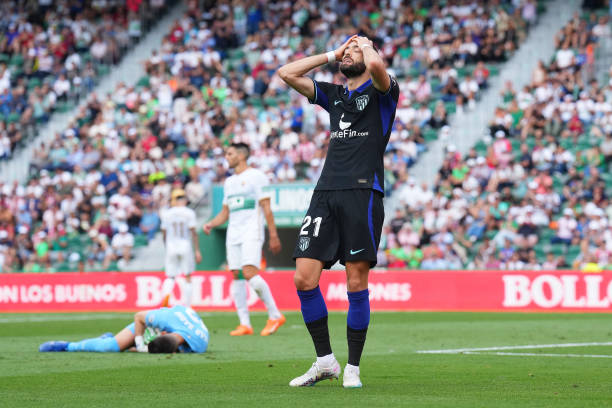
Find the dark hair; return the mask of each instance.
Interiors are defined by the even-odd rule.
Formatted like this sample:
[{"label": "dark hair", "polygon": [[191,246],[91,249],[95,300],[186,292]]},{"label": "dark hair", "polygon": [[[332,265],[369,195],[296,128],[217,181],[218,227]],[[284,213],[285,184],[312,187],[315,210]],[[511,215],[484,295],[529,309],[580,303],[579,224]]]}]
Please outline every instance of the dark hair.
[{"label": "dark hair", "polygon": [[238,143],[234,143],[230,144],[230,147],[234,148],[237,150],[241,151],[245,154],[247,158],[250,156],[250,148],[246,143],[240,142]]},{"label": "dark hair", "polygon": [[157,337],[152,341],[148,344],[148,353],[172,353],[177,352],[179,344],[177,337],[171,334],[166,334]]}]

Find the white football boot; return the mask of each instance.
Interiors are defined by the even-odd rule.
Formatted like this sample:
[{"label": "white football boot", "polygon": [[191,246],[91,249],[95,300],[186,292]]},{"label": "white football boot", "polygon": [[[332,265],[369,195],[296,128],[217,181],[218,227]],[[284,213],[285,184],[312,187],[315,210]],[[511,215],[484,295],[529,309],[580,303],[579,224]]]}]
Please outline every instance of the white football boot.
[{"label": "white football boot", "polygon": [[345,367],[343,374],[343,388],[361,388],[362,384],[360,380],[360,371],[358,366],[354,366],[347,364]]},{"label": "white football boot", "polygon": [[317,382],[328,379],[332,380],[335,379],[339,379],[341,368],[338,362],[335,359],[330,367],[321,367],[317,362],[313,363],[312,367],[303,375],[293,379],[289,384],[292,387],[299,387],[314,386]]}]

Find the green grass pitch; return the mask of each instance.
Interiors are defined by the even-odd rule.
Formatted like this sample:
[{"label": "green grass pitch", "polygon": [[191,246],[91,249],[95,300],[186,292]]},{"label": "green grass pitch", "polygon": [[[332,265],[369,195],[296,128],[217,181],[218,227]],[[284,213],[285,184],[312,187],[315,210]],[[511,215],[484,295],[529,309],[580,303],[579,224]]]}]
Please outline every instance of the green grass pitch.
[{"label": "green grass pitch", "polygon": [[[0,314],[0,407],[11,407],[217,407],[341,407],[345,406],[388,407],[397,406],[420,407],[597,407],[612,406],[612,357],[612,345],[538,348],[503,351],[513,353],[529,352],[530,356],[494,355],[495,350],[474,354],[418,354],[419,350],[455,349],[529,345],[612,342],[612,316],[605,314],[390,313],[373,313],[361,367],[364,389],[345,390],[338,381],[324,381],[311,388],[293,389],[288,386],[290,379],[305,372],[313,362],[314,350],[299,313],[287,313],[287,324],[271,337],[252,336],[236,338],[227,334],[238,321],[232,313],[201,313],[211,333],[210,351],[202,355],[152,355],[133,353],[110,354],[82,353],[38,353],[38,344],[48,340],[76,340],[122,329],[133,317],[129,314],[102,314]],[[332,345],[342,366],[346,363],[346,313],[331,313],[330,318]],[[262,314],[253,314],[254,329],[262,329],[266,316]]]}]

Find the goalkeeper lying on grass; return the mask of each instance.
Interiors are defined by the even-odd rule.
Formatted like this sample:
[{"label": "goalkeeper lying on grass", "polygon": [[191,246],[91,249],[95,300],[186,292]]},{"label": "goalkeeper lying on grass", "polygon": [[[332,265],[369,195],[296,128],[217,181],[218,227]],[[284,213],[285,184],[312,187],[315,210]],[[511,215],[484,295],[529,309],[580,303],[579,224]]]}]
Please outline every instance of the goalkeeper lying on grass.
[{"label": "goalkeeper lying on grass", "polygon": [[137,352],[162,353],[187,352],[203,353],[207,350],[209,338],[208,330],[202,320],[192,309],[181,306],[175,306],[171,308],[163,307],[155,310],[141,311],[135,314],[134,322],[129,325],[114,336],[110,333],[105,334],[97,338],[88,339],[77,342],[53,341],[43,343],[39,348],[39,352],[57,352],[61,351],[82,352],[120,352],[134,347]]}]

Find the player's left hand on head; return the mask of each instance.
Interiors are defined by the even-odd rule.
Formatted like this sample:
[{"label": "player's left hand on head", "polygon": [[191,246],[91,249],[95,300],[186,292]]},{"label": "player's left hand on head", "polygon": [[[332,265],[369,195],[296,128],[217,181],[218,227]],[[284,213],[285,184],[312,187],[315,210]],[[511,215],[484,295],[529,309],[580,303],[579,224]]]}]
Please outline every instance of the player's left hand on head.
[{"label": "player's left hand on head", "polygon": [[279,253],[281,250],[281,244],[280,240],[278,236],[271,236],[269,242],[269,248],[272,253],[275,254]]},{"label": "player's left hand on head", "polygon": [[359,48],[361,49],[364,46],[368,45],[372,47],[373,47],[373,43],[371,40],[364,36],[356,36],[355,39]]},{"label": "player's left hand on head", "polygon": [[353,40],[359,37],[355,34],[350,37],[339,47],[335,50],[334,49],[334,54],[336,58],[336,61],[341,61],[345,50]]}]

